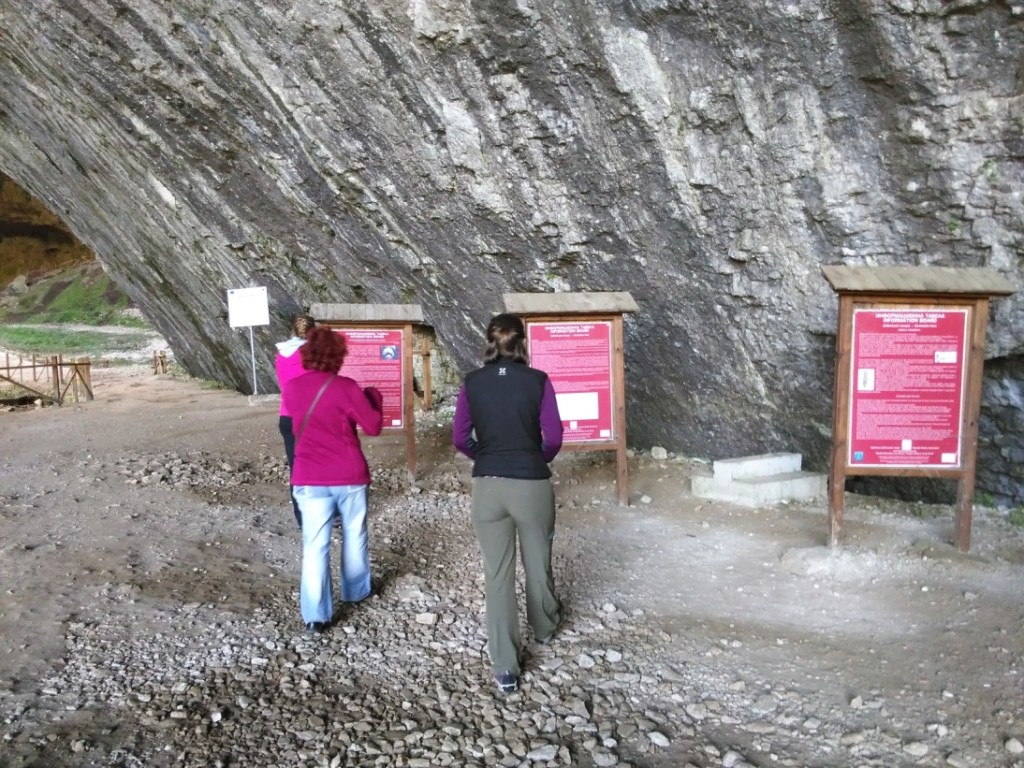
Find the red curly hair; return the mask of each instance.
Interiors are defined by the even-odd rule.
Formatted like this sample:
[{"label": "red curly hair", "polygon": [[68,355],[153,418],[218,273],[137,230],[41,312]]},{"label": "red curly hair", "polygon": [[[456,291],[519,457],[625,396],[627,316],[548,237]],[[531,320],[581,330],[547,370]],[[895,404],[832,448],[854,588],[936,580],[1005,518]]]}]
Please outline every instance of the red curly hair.
[{"label": "red curly hair", "polygon": [[304,369],[333,373],[338,373],[347,354],[347,344],[344,335],[323,326],[316,326],[308,331],[307,340],[300,348],[301,359]]}]

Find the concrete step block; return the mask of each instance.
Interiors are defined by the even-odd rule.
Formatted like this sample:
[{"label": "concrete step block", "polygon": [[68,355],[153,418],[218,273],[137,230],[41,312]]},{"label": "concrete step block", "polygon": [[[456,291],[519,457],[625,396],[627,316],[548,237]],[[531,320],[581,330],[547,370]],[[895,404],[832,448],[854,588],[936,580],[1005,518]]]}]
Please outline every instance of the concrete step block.
[{"label": "concrete step block", "polygon": [[740,478],[735,480],[737,485],[749,487],[752,491],[751,495],[757,499],[756,503],[766,503],[785,500],[823,498],[827,492],[827,474],[798,471],[792,471],[758,478]]},{"label": "concrete step block", "polygon": [[727,501],[748,506],[758,506],[782,501],[811,499],[825,496],[827,489],[827,478],[825,474],[797,471],[790,471],[760,477],[723,480],[716,476],[696,476],[691,479],[691,491],[696,497]]},{"label": "concrete step block", "polygon": [[699,475],[691,476],[691,494],[700,498],[722,498],[717,493],[724,493],[731,484],[711,476]]},{"label": "concrete step block", "polygon": [[800,471],[802,464],[802,456],[798,453],[781,453],[776,453],[748,456],[714,461],[712,465],[713,474],[717,478],[727,481],[732,479],[767,476],[789,472]]}]

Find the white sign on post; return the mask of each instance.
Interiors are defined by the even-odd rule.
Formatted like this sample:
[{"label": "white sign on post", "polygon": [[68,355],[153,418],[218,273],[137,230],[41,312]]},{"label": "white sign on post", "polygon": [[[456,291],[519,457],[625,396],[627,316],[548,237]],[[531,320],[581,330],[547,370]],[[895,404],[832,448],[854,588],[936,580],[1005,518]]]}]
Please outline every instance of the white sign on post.
[{"label": "white sign on post", "polygon": [[266,286],[239,289],[231,289],[227,290],[229,325],[233,328],[270,325],[267,292]]},{"label": "white sign on post", "polygon": [[266,287],[252,287],[240,289],[228,289],[227,294],[229,324],[231,328],[248,327],[249,331],[253,379],[253,395],[257,394],[256,366],[252,326],[269,325],[269,308]]}]

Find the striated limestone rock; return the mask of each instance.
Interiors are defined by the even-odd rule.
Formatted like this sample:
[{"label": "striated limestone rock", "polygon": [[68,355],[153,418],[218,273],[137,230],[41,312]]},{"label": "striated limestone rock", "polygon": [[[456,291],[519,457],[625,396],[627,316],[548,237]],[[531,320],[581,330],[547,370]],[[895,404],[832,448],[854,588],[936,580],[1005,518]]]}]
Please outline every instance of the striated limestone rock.
[{"label": "striated limestone rock", "polygon": [[[251,388],[249,339],[227,325],[225,290],[259,284],[268,287],[273,325],[256,330],[259,388],[273,390],[272,342],[285,336],[289,315],[316,302],[417,303],[457,369],[475,365],[483,326],[506,291],[631,291],[641,310],[626,323],[629,442],[715,458],[780,450],[803,452],[810,470],[828,462],[837,301],[818,270],[821,264],[926,264],[992,267],[1019,284],[1024,144],[1021,72],[1024,0],[868,0],[864,2],[709,0],[411,2],[312,0],[291,2],[58,0],[0,5],[0,169],[41,199],[88,245],[173,345],[176,357],[193,373]],[[1022,295],[995,302],[987,353],[997,360],[989,381],[1003,404],[1021,386]],[[1021,426],[1000,409],[988,422],[1011,430],[997,441],[983,432],[982,489],[1006,474],[1021,446]],[[1020,500],[1019,481],[997,493]]]}]

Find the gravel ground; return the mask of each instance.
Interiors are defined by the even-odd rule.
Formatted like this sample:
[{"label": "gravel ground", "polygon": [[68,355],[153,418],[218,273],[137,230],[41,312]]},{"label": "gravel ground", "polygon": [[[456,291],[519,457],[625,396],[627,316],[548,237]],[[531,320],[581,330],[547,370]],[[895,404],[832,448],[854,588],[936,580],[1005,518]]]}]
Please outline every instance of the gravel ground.
[{"label": "gravel ground", "polygon": [[688,479],[709,469],[704,462],[639,452],[630,459],[630,507],[617,505],[613,454],[564,454],[554,464],[559,512],[554,574],[568,617],[554,644],[531,644],[520,693],[499,695],[488,677],[481,566],[469,518],[470,465],[450,448],[450,404],[417,416],[417,477],[406,479],[404,439],[394,435],[365,441],[373,469],[371,547],[377,593],[363,604],[339,607],[334,625],[323,636],[304,633],[297,607],[299,541],[288,502],[274,397],[250,398],[175,376],[155,376],[145,366],[95,371],[96,401],[0,414],[0,768],[39,766],[699,766],[941,766],[995,768],[1024,766],[1024,535],[998,510],[976,509],[972,552],[962,556],[951,547],[951,510],[849,495],[844,546],[829,550],[824,502],[746,509],[691,497]]}]

